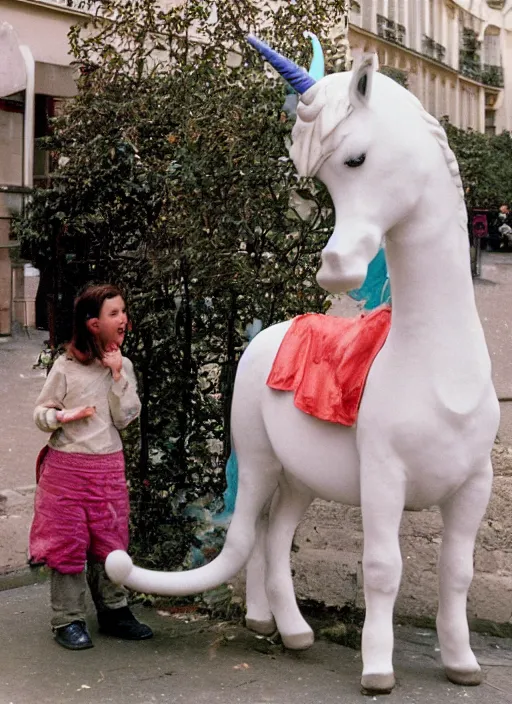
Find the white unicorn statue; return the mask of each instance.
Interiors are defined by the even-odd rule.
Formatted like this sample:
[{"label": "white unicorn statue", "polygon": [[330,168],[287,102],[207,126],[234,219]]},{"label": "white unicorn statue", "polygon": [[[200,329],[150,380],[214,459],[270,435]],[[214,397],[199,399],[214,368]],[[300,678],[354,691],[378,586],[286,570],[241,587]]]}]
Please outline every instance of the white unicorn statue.
[{"label": "white unicorn statue", "polygon": [[390,330],[367,375],[356,424],[350,426],[320,420],[296,408],[293,394],[268,388],[267,379],[292,321],[277,324],[259,333],[245,351],[238,366],[232,406],[232,438],[239,466],[237,501],[223,550],[210,564],[188,571],[166,573],[138,568],[122,550],[109,554],[105,567],[112,580],[139,591],[167,595],[187,595],[214,589],[247,565],[247,626],[264,635],[278,630],[287,648],[304,649],[313,644],[313,632],[297,607],[290,568],[290,551],[295,529],[315,497],[362,508],[364,535],[363,569],[366,614],[362,636],[362,688],[365,693],[389,693],[394,686],[393,655],[393,611],[403,569],[398,535],[403,510],[416,511],[439,505],[445,532],[439,562],[439,600],[437,627],[442,661],[449,681],[461,685],[479,685],[483,676],[471,647],[466,609],[468,589],[472,580],[475,539],[492,491],[491,451],[499,423],[499,406],[492,382],[490,360],[475,303],[470,264],[466,212],[458,166],[443,129],[412,94],[376,70],[373,56],[360,54],[351,71],[317,79],[252,36],[249,40],[300,95],[290,154],[301,176],[316,176],[330,191],[336,214],[335,229],[322,252],[317,283],[332,294],[360,287],[384,240],[392,298]]}]

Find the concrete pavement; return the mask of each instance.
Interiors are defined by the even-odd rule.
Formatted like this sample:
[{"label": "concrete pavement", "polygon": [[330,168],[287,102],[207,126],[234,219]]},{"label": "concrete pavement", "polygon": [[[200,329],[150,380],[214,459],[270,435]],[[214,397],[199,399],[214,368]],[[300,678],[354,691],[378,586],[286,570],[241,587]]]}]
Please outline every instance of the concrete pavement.
[{"label": "concrete pavement", "polygon": [[[30,330],[29,334],[21,331],[8,338],[0,338],[0,552],[0,574],[24,567],[26,563],[27,537],[32,515],[33,497],[35,486],[35,461],[39,451],[48,439],[48,435],[37,429],[32,418],[35,401],[44,383],[46,372],[41,369],[33,369],[47,336],[45,332]],[[31,576],[25,573],[24,578]]]},{"label": "concrete pavement", "polygon": [[493,379],[500,402],[501,416],[499,435],[501,442],[512,445],[512,255],[508,253],[484,253],[482,259],[482,273],[480,278],[475,280],[475,293],[477,305],[489,349],[493,370]]},{"label": "concrete pavement", "polygon": [[[377,698],[363,698],[359,691],[361,664],[360,653],[321,638],[309,651],[293,653],[249,632],[237,624],[209,620],[196,614],[171,615],[166,608],[135,607],[136,614],[155,629],[153,640],[137,643],[124,642],[98,635],[92,613],[89,627],[95,644],[94,649],[78,652],[66,651],[54,643],[48,627],[49,613],[48,584],[43,584],[0,592],[0,704],[126,704],[130,702],[145,704],[155,702],[197,704],[331,704],[356,704]],[[448,704],[463,702],[478,704],[504,704],[512,701],[512,641],[473,635],[473,645],[486,675],[486,683],[477,688],[456,687],[446,680],[440,665],[438,648],[434,631],[397,625],[395,663],[398,685],[390,696],[381,700],[393,704]],[[315,631],[327,622],[311,621]]]},{"label": "concrete pavement", "polygon": [[2,430],[0,434],[0,491],[35,484],[35,460],[40,449],[48,440],[48,435],[39,430],[34,424],[32,417],[35,401],[44,383],[46,372],[41,369],[33,369],[48,334],[42,331],[30,330],[29,334],[22,332],[7,338],[0,337],[0,426]]},{"label": "concrete pavement", "polygon": [[484,330],[493,366],[493,379],[498,396],[512,398],[512,253],[496,252],[489,253],[484,251],[482,261],[482,272],[481,277],[475,280],[475,295],[478,309]]}]

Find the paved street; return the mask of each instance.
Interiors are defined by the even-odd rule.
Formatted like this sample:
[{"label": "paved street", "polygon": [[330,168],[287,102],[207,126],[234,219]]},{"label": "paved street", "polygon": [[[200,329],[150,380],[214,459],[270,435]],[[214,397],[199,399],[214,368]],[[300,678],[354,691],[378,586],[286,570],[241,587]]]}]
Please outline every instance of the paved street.
[{"label": "paved street", "polygon": [[[364,699],[359,692],[361,653],[321,639],[308,651],[299,653],[288,652],[234,624],[200,619],[188,623],[190,615],[182,614],[177,618],[162,609],[136,608],[137,615],[155,629],[155,639],[138,643],[123,642],[99,636],[91,615],[90,626],[95,648],[79,652],[66,651],[53,642],[49,630],[48,584],[0,592],[0,622],[2,626],[0,677],[0,704],[118,704],[155,702],[197,704],[327,704],[354,704],[377,698]],[[390,704],[502,704],[512,701],[512,641],[474,635],[474,647],[487,676],[487,682],[478,688],[458,688],[446,680],[440,667],[435,634],[427,629],[397,627],[396,670],[398,685],[393,694],[380,700]]]},{"label": "paved street", "polygon": [[475,293],[477,305],[484,329],[493,365],[493,377],[498,396],[512,398],[512,253],[487,253],[483,252],[482,273],[480,278],[475,280]]},{"label": "paved street", "polygon": [[0,426],[2,430],[0,434],[0,491],[35,484],[35,460],[40,449],[48,441],[48,436],[37,429],[33,422],[32,417],[35,402],[46,376],[44,370],[32,368],[43,346],[47,333],[31,330],[29,334],[19,333],[12,337],[4,338],[0,337]]}]

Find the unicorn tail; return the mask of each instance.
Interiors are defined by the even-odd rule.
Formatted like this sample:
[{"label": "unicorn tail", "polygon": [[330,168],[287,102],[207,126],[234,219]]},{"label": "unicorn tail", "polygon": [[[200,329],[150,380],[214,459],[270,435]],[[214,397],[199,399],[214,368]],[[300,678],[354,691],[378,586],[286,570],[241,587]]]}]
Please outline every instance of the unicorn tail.
[{"label": "unicorn tail", "polygon": [[[210,563],[201,567],[187,571],[175,572],[154,571],[134,566],[130,557],[125,551],[117,550],[108,555],[105,565],[107,574],[113,582],[124,585],[133,590],[145,593],[154,593],[166,596],[182,596],[200,593],[216,588],[236,575],[246,564],[254,547],[255,539],[254,530],[247,530],[245,510],[241,508],[238,517],[238,524],[236,524],[236,510],[226,537],[225,544],[220,554]],[[236,483],[227,488],[228,496],[225,513],[229,515],[236,492]],[[232,478],[237,479],[237,456],[233,453],[228,464],[228,468]],[[263,507],[263,505],[254,507],[257,515]],[[252,497],[245,496],[245,502],[251,502]],[[261,501],[265,502],[268,497],[262,496]]]}]

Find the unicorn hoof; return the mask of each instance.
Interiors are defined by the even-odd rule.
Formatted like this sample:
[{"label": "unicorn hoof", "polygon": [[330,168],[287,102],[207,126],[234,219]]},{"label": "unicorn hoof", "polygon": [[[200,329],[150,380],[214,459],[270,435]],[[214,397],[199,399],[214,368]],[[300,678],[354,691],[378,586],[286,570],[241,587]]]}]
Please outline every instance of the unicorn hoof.
[{"label": "unicorn hoof", "polygon": [[280,634],[284,645],[287,649],[294,650],[305,650],[311,647],[314,643],[314,634],[312,630],[302,633],[284,636],[286,635]]},{"label": "unicorn hoof", "polygon": [[361,681],[361,690],[364,695],[369,695],[390,694],[395,685],[395,677],[393,672],[389,674],[373,674],[363,675]]},{"label": "unicorn hoof", "polygon": [[245,624],[248,629],[260,635],[269,636],[273,634],[277,629],[275,620],[273,618],[266,620],[259,620],[251,618],[245,618]]},{"label": "unicorn hoof", "polygon": [[447,667],[445,669],[446,676],[449,681],[455,684],[463,686],[477,686],[481,684],[483,680],[483,675],[480,669],[472,671],[464,670],[458,670]]}]

